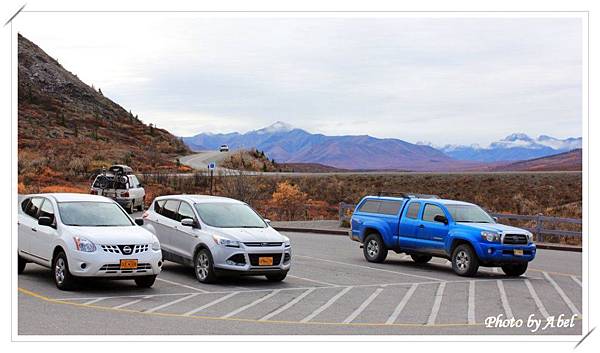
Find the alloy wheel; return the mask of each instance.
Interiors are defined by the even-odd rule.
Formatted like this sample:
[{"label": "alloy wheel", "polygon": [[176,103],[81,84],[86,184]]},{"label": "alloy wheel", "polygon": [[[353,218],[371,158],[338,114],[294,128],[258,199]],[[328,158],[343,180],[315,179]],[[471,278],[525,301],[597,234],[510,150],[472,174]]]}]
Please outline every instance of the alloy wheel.
[{"label": "alloy wheel", "polygon": [[377,256],[379,252],[379,245],[377,241],[373,239],[371,239],[367,244],[367,252],[369,256],[369,257],[373,258]]},{"label": "alloy wheel", "polygon": [[62,257],[57,259],[55,266],[55,276],[56,282],[61,285],[64,281],[65,277],[65,272],[66,266],[65,262]]},{"label": "alloy wheel", "polygon": [[204,253],[200,254],[199,254],[196,265],[196,271],[199,278],[203,280],[208,276],[209,266],[209,261],[208,256]]},{"label": "alloy wheel", "polygon": [[467,253],[463,250],[462,250],[457,253],[456,258],[456,264],[457,268],[461,271],[466,271],[469,266],[470,260],[470,259]]}]

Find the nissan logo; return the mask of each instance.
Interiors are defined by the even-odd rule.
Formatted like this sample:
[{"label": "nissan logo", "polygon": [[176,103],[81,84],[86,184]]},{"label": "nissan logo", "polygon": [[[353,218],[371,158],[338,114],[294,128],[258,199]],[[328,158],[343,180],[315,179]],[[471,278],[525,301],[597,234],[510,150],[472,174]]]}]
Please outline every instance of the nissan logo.
[{"label": "nissan logo", "polygon": [[132,250],[130,246],[124,246],[122,250],[124,254],[130,254]]}]

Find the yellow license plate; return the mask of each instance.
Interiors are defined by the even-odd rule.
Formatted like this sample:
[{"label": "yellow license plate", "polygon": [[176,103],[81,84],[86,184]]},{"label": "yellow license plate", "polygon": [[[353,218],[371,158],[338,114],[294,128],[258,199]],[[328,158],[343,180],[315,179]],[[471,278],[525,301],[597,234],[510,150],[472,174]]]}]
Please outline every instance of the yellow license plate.
[{"label": "yellow license plate", "polygon": [[273,257],[259,257],[259,266],[272,266],[273,264]]},{"label": "yellow license plate", "polygon": [[138,266],[138,260],[136,259],[121,259],[120,262],[120,269],[136,269]]},{"label": "yellow license plate", "polygon": [[517,256],[523,256],[523,250],[519,249],[515,249],[514,251],[514,255]]}]

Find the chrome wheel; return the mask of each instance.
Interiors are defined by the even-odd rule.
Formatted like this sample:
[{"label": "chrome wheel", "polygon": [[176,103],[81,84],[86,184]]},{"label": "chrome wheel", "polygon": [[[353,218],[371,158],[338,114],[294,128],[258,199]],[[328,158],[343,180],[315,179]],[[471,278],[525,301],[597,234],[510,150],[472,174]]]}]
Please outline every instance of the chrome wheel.
[{"label": "chrome wheel", "polygon": [[60,285],[64,282],[65,278],[66,264],[63,258],[61,257],[62,258],[58,258],[55,264],[55,270],[54,268],[56,282]]},{"label": "chrome wheel", "polygon": [[460,250],[456,255],[455,261],[456,263],[456,267],[461,271],[466,271],[468,268],[470,263],[470,259],[468,254],[463,250]]},{"label": "chrome wheel", "polygon": [[210,266],[208,257],[205,253],[201,253],[200,255],[199,253],[196,263],[196,273],[199,279],[203,280],[207,278],[209,271],[209,266]]},{"label": "chrome wheel", "polygon": [[379,252],[379,243],[374,239],[372,239],[368,241],[367,246],[367,253],[369,256],[369,257],[373,258],[377,256]]}]

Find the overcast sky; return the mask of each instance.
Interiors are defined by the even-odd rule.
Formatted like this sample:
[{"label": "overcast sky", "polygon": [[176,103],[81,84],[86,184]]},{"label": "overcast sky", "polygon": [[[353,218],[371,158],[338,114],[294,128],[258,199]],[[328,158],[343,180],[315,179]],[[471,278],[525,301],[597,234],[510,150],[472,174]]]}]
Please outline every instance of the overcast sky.
[{"label": "overcast sky", "polygon": [[243,132],[263,127],[280,120],[309,131],[333,135],[345,134],[400,138],[410,142],[430,141],[437,145],[478,143],[485,144],[514,132],[561,137],[581,137],[582,61],[581,20],[574,18],[339,18],[208,17],[197,14],[55,14],[23,13],[16,20],[17,29],[85,82],[101,88],[104,94],[143,119],[178,135],[187,136],[202,132]]}]

